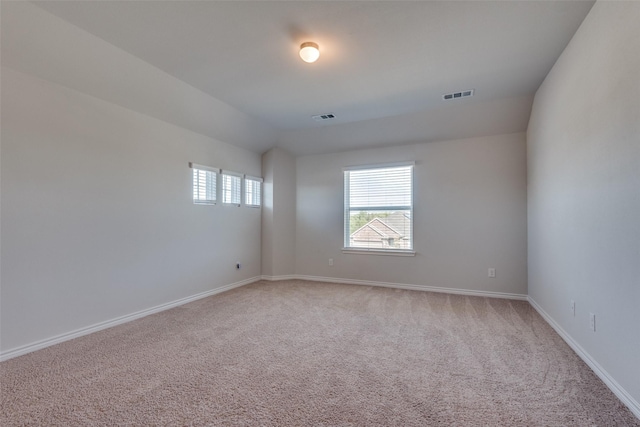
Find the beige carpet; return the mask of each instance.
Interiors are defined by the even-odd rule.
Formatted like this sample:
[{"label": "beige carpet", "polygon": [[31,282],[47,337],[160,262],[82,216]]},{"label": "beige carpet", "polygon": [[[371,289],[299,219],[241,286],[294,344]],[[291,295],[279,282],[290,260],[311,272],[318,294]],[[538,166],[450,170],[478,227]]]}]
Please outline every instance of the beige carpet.
[{"label": "beige carpet", "polygon": [[638,421],[526,302],[335,284],[290,281],[274,283],[260,282],[0,363],[1,403],[0,425],[58,426],[243,425],[342,426],[515,425],[530,426],[640,426]]}]

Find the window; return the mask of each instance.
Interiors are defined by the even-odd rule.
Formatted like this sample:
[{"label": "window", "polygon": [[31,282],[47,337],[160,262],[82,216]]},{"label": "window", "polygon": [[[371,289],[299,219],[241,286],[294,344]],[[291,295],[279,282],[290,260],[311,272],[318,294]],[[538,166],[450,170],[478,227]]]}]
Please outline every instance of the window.
[{"label": "window", "polygon": [[261,188],[262,178],[258,178],[247,176],[245,176],[245,205],[252,207],[257,207],[261,206]]},{"label": "window", "polygon": [[231,204],[240,206],[241,202],[241,175],[237,174],[233,172],[226,171],[222,171],[222,202],[226,204]]},{"label": "window", "polygon": [[413,254],[413,163],[345,168],[344,173],[344,244],[345,250],[352,249],[358,251],[386,252],[404,254]]},{"label": "window", "polygon": [[216,203],[217,197],[217,176],[219,169],[209,167],[190,163],[190,166],[193,170],[193,204],[201,204],[212,205]]},{"label": "window", "polygon": [[218,175],[221,175],[221,195],[223,204],[241,206],[242,200],[242,183],[243,177],[245,182],[245,205],[251,207],[261,207],[261,188],[263,179],[229,171],[201,165],[189,162],[189,166],[193,169],[193,203],[198,204],[212,205],[216,204],[218,192]]}]

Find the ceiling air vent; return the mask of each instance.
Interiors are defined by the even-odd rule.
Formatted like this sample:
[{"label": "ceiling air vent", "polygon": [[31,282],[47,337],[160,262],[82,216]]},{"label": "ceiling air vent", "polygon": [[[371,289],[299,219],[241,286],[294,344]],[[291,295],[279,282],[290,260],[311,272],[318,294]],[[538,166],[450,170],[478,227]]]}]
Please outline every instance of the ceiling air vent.
[{"label": "ceiling air vent", "polygon": [[336,117],[333,113],[329,113],[327,114],[315,115],[311,117],[316,121],[323,121],[333,119]]},{"label": "ceiling air vent", "polygon": [[474,95],[474,89],[469,89],[471,90],[465,90],[463,91],[446,94],[442,95],[443,100],[449,100],[462,98],[469,97]]}]

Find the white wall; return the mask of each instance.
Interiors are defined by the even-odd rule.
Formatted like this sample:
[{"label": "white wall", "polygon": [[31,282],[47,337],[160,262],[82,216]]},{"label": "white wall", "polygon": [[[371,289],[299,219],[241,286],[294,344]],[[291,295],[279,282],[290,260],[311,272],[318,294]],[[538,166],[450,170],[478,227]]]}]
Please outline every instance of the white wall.
[{"label": "white wall", "polygon": [[[297,158],[296,274],[362,280],[526,295],[526,153],[524,133],[344,152],[335,154],[302,156]],[[417,253],[415,257],[403,257],[351,254],[343,254],[343,166],[415,160],[414,246]],[[497,268],[497,277],[493,279],[487,277],[487,267]],[[334,258],[334,265],[329,267],[328,258]]]},{"label": "white wall", "polygon": [[[640,2],[597,2],[536,94],[528,130],[529,288],[530,297],[636,400],[640,403],[640,24]],[[596,333],[589,330],[589,312],[596,314]],[[571,298],[577,302],[575,318],[569,309]],[[640,405],[635,409],[640,415]]]},{"label": "white wall", "polygon": [[264,180],[264,202],[262,222],[262,274],[269,277],[292,275],[295,271],[295,243],[296,201],[296,167],[295,158],[285,150],[275,147],[263,154],[262,159],[262,164]]},{"label": "white wall", "polygon": [[[3,352],[66,332],[260,275],[260,209],[193,205],[189,161],[261,176],[261,160],[259,155],[212,139],[78,92],[4,67],[1,76],[2,93],[1,220],[2,236],[1,259],[1,348]],[[237,260],[244,266],[239,272],[234,268]]]}]

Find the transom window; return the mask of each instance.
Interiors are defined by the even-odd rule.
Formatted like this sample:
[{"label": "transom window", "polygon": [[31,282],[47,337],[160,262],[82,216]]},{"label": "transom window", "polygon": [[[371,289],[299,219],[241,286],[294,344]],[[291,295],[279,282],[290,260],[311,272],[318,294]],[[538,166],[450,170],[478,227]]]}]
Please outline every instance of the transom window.
[{"label": "transom window", "polygon": [[191,163],[190,165],[193,171],[193,203],[198,204],[206,204],[211,205],[216,203],[217,197],[217,177],[218,169]]},{"label": "transom window", "polygon": [[232,204],[240,206],[241,202],[241,175],[232,172],[226,171],[222,171],[222,202],[226,204]]},{"label": "transom window", "polygon": [[413,252],[413,163],[397,164],[345,168],[344,173],[344,248],[368,251]]},{"label": "transom window", "polygon": [[261,188],[262,178],[251,177],[249,176],[245,176],[245,205],[252,207],[259,207],[261,204]]},{"label": "transom window", "polygon": [[261,193],[263,178],[255,177],[239,173],[201,165],[189,161],[189,166],[192,170],[193,176],[192,180],[193,196],[193,203],[204,205],[215,205],[220,196],[224,205],[241,207],[244,199],[244,206],[251,207],[260,207],[262,202],[261,197]]}]

